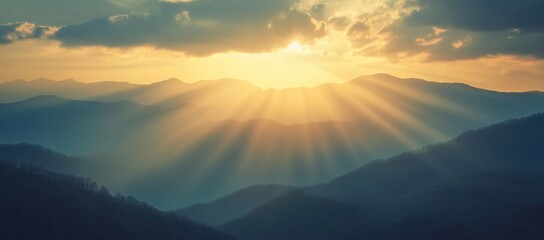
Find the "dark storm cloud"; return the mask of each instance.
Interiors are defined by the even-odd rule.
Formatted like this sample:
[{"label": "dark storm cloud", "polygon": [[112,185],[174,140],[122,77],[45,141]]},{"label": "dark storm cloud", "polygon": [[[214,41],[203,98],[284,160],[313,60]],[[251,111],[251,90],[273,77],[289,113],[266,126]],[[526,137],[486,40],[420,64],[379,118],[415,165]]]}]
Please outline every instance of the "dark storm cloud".
[{"label": "dark storm cloud", "polygon": [[404,2],[411,7],[417,6],[417,10],[411,11],[387,27],[380,29],[379,34],[373,35],[368,34],[368,29],[358,26],[370,26],[367,17],[352,25],[348,32],[355,46],[368,46],[378,40],[387,42],[379,48],[366,48],[364,53],[383,55],[393,59],[405,57],[423,56],[427,60],[453,60],[479,58],[484,56],[501,54],[531,56],[539,58],[544,58],[544,16],[544,0],[520,0],[516,1],[506,0],[408,0]]},{"label": "dark storm cloud", "polygon": [[248,52],[256,52],[267,51],[287,44],[295,39],[302,42],[311,42],[316,38],[325,35],[325,25],[314,19],[307,13],[299,11],[294,8],[297,0],[256,1],[251,0],[215,0],[209,1],[174,2],[162,2],[160,10],[157,14],[142,14],[136,13],[99,19],[75,25],[65,26],[58,31],[54,38],[60,41],[66,46],[98,45],[102,46],[119,47],[142,45],[148,45],[160,48],[182,51],[192,55],[207,55],[219,52],[233,51]]}]

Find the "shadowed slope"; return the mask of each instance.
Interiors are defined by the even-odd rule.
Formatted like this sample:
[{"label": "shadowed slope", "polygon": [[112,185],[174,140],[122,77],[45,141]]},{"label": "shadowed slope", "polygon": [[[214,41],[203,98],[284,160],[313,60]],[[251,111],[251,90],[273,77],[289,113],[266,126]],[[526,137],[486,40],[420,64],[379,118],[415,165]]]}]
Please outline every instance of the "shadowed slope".
[{"label": "shadowed slope", "polygon": [[[301,214],[289,214],[300,203],[275,199],[248,214],[247,216],[223,225],[227,231],[243,239],[265,239],[272,235],[276,239],[315,239],[313,229],[325,228],[336,234],[336,239],[516,239],[540,236],[543,216],[536,217],[533,222],[527,223],[526,209],[544,201],[544,181],[541,176],[544,166],[542,159],[544,139],[544,113],[521,119],[509,121],[482,129],[468,132],[449,142],[429,147],[419,151],[405,153],[387,160],[370,163],[351,173],[336,179],[326,184],[303,189],[306,194],[350,204],[352,210],[337,217],[336,228],[332,231],[328,221],[319,222],[311,229],[302,229],[295,234],[289,233],[293,222],[316,222],[316,219],[328,219],[326,214],[318,215],[327,205],[311,199],[305,200],[307,205],[314,207]],[[350,219],[353,213],[358,213],[359,219]],[[270,222],[276,223],[270,228]]]},{"label": "shadowed slope", "polygon": [[52,173],[41,169],[7,163],[0,160],[0,203],[1,213],[0,224],[1,228],[0,235],[3,239],[169,239],[199,239],[204,240],[233,239],[217,230],[177,217],[173,214],[166,214],[130,197],[117,196],[112,198],[104,187],[100,191],[92,181],[71,176]]},{"label": "shadowed slope", "polygon": [[120,160],[114,156],[101,154],[100,156],[82,156],[80,157],[68,156],[37,145],[25,144],[0,144],[0,159],[7,161],[16,162],[46,169],[59,173],[70,174],[74,174],[83,177],[87,177],[100,180],[99,184],[106,185],[111,189],[117,190],[118,188],[115,183],[119,181],[124,172],[129,171],[130,167],[127,163]]},{"label": "shadowed slope", "polygon": [[275,198],[293,190],[294,188],[289,186],[275,185],[258,185],[245,188],[226,196],[207,203],[193,205],[186,208],[174,211],[176,214],[187,217],[195,221],[217,226],[221,225],[227,222],[245,215],[254,209],[274,198]]},{"label": "shadowed slope", "polygon": [[258,239],[265,240],[288,239],[313,239],[318,240],[323,239],[344,239],[351,236],[351,231],[364,221],[362,211],[352,205],[346,204],[323,198],[308,195],[299,191],[295,191],[276,198],[262,206],[254,210],[245,217],[228,223],[223,227],[226,231],[241,237],[241,239]]},{"label": "shadowed slope", "polygon": [[[324,185],[310,189],[318,194],[333,198],[357,202],[366,202],[381,201],[397,197],[428,186],[436,182],[478,170],[500,169],[505,168],[514,170],[520,168],[524,169],[539,168],[544,165],[540,157],[544,153],[542,149],[544,142],[544,113],[521,119],[509,121],[478,130],[469,131],[445,144],[438,144],[419,151],[405,153],[387,160],[372,162],[355,171],[335,179]],[[351,191],[356,188],[359,191]]]}]

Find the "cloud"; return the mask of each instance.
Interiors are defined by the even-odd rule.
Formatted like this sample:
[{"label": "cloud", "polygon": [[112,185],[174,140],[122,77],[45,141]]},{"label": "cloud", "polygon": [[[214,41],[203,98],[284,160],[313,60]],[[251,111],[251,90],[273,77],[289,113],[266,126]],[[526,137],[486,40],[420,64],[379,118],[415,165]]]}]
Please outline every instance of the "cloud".
[{"label": "cloud", "polygon": [[47,38],[54,34],[58,29],[54,27],[42,26],[37,26],[34,24],[26,22],[20,22],[18,23],[11,23],[0,25],[0,44],[7,44],[12,42],[21,40],[26,39],[32,39]]},{"label": "cloud", "polygon": [[542,45],[544,38],[544,2],[537,0],[521,0],[517,1],[503,0],[400,0],[377,12],[359,17],[358,21],[352,25],[348,33],[354,46],[358,47],[362,54],[386,56],[391,59],[414,58],[427,61],[472,59],[493,55],[517,55],[544,58],[544,49]]},{"label": "cloud", "polygon": [[527,29],[538,28],[542,29],[544,26],[544,1],[536,0],[519,0],[515,1],[509,0],[416,0],[421,9],[414,12],[407,18],[407,22],[414,25],[430,25],[481,32],[490,31],[498,31],[516,29]]},{"label": "cloud", "polygon": [[[334,36],[346,35],[354,53],[367,56],[382,56],[394,61],[401,59],[415,59],[419,61],[444,61],[470,59],[499,55],[529,56],[544,59],[544,48],[540,46],[544,38],[544,0],[376,0],[279,0],[271,1],[235,0],[97,0],[93,7],[87,6],[89,1],[77,0],[51,0],[57,9],[61,6],[69,7],[66,15],[72,15],[71,20],[61,21],[54,17],[66,14],[55,14],[39,0],[20,0],[12,6],[32,6],[29,13],[36,11],[37,20],[54,19],[52,22],[71,22],[67,24],[48,24],[62,26],[51,38],[59,41],[66,47],[91,46],[102,46],[118,48],[145,46],[184,52],[190,55],[205,56],[215,53],[233,51],[252,53],[269,51],[286,46],[295,40],[302,44],[312,43],[326,34]],[[42,38],[46,35],[36,36],[18,31],[8,24],[2,32],[2,44],[28,38]],[[79,14],[85,7],[89,8],[90,15]],[[37,6],[42,6],[45,13],[38,13]],[[36,16],[26,13],[19,15],[31,18]],[[10,7],[0,1],[0,6]],[[16,17],[3,9],[9,16]]]},{"label": "cloud", "polygon": [[0,23],[15,22],[31,22],[42,25],[54,25],[58,26],[70,24],[76,24],[83,21],[88,21],[97,18],[111,16],[116,14],[129,13],[133,11],[152,11],[157,4],[155,0],[15,0],[0,0]]},{"label": "cloud", "polygon": [[325,34],[326,25],[322,22],[315,19],[309,14],[296,9],[297,0],[256,1],[252,0],[214,0],[210,1],[189,1],[161,2],[160,12],[153,14],[134,13],[114,16],[63,27],[55,34],[54,39],[61,41],[65,47],[95,45],[113,47],[126,47],[142,45],[148,45],[163,49],[182,51],[192,55],[209,55],[214,53],[230,51],[249,52],[258,52],[267,51],[287,45],[294,40],[304,43],[310,43]]},{"label": "cloud", "polygon": [[[390,41],[382,51],[385,55],[404,54],[411,56],[423,53],[428,55],[425,60],[453,60],[470,59],[494,55],[512,55],[531,56],[539,58],[544,58],[544,48],[542,48],[542,42],[544,42],[544,32],[523,32],[518,29],[491,31],[482,32],[451,28],[439,34],[433,32],[436,27],[420,26],[402,26],[393,29]],[[433,44],[421,44],[420,39],[424,39],[428,43],[435,43]]]},{"label": "cloud", "polygon": [[348,17],[344,16],[340,16],[336,17],[333,17],[329,18],[327,22],[330,27],[335,29],[344,30],[350,25],[351,21],[352,20]]}]

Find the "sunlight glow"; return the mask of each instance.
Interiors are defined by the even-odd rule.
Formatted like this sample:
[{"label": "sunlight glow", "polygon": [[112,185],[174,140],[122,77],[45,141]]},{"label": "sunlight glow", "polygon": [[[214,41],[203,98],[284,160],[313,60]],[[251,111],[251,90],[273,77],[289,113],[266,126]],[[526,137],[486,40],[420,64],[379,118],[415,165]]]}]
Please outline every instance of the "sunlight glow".
[{"label": "sunlight glow", "polygon": [[[326,84],[312,88],[296,88],[277,90],[264,90],[236,80],[203,81],[190,84],[180,83],[180,88],[171,87],[157,88],[156,94],[140,96],[139,101],[159,105],[168,104],[171,100],[198,103],[190,106],[179,107],[153,122],[151,127],[133,138],[136,142],[126,143],[135,158],[142,159],[141,164],[134,173],[133,178],[140,178],[147,170],[164,171],[189,169],[194,189],[190,192],[198,192],[200,188],[210,183],[210,179],[197,177],[210,175],[214,171],[224,171],[221,166],[228,159],[229,176],[220,183],[236,188],[243,187],[248,178],[260,180],[256,184],[271,182],[300,185],[334,177],[336,173],[343,172],[358,166],[362,162],[382,157],[394,152],[411,149],[431,143],[445,140],[448,135],[438,131],[427,122],[443,122],[432,110],[418,116],[412,113],[414,108],[440,108],[459,113],[459,115],[472,114],[461,107],[419,89],[404,86],[402,78],[391,81],[388,76],[377,75],[364,77],[341,84]],[[134,146],[141,146],[138,139],[144,139],[154,144],[135,151]],[[414,129],[418,131],[418,135],[413,134]]]},{"label": "sunlight glow", "polygon": [[297,41],[293,41],[293,42],[289,44],[287,48],[290,52],[295,53],[300,53],[304,51],[305,49],[306,48]]}]

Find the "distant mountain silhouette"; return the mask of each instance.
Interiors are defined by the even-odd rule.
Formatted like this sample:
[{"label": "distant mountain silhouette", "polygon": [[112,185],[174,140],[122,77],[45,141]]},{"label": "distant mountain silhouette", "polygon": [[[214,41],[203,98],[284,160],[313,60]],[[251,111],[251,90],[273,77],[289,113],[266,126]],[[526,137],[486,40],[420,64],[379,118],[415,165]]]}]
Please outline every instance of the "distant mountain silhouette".
[{"label": "distant mountain silhouette", "polygon": [[193,205],[186,208],[175,211],[175,213],[181,216],[187,217],[198,222],[205,223],[211,225],[218,226],[245,215],[254,209],[274,198],[282,195],[294,189],[293,187],[280,185],[257,185],[242,189],[231,194],[213,201],[206,203]]},{"label": "distant mountain silhouette", "polygon": [[79,82],[72,80],[57,81],[46,79],[37,79],[32,81],[18,80],[8,81],[0,84],[0,102],[15,102],[24,100],[35,96],[44,95],[53,95],[65,98],[92,100],[105,100],[114,101],[129,100],[121,98],[109,97],[107,96],[111,95],[121,94],[125,92],[130,92],[135,90],[140,86],[134,84],[119,82],[108,82],[86,83]]},{"label": "distant mountain silhouette", "polygon": [[[192,104],[199,107],[191,110],[213,115],[216,120],[235,120],[268,119],[288,124],[328,121],[339,121],[343,122],[362,121],[376,125],[382,121],[388,122],[397,128],[399,123],[416,127],[426,126],[430,129],[441,124],[456,128],[459,123],[487,120],[502,116],[506,113],[518,117],[533,113],[537,103],[542,104],[544,94],[536,92],[520,93],[503,93],[474,88],[464,84],[431,82],[418,79],[400,79],[384,73],[357,78],[342,84],[327,83],[313,88],[292,88],[276,90],[272,89],[264,90],[244,81],[231,79],[223,79],[197,82],[188,84],[176,79],[171,79],[147,85],[143,85],[115,82],[82,83],[71,80],[59,81],[45,80],[23,81],[17,80],[0,83],[0,102],[15,102],[39,95],[52,95],[73,99],[113,102],[126,100],[146,105],[154,105],[168,108],[185,104]],[[412,121],[419,121],[419,126],[414,126]]]},{"label": "distant mountain silhouette", "polygon": [[[509,121],[478,130],[470,131],[446,143],[434,145],[418,151],[408,152],[389,159],[369,163],[359,169],[325,184],[301,189],[306,196],[304,212],[297,212],[301,202],[288,195],[273,200],[254,210],[244,217],[225,224],[223,228],[228,232],[242,239],[415,239],[541,239],[544,232],[544,215],[531,214],[529,208],[538,212],[544,199],[544,180],[541,175],[544,170],[543,152],[544,142],[544,113],[521,119]],[[322,210],[330,207],[331,201],[344,206],[350,210],[336,211],[333,220]],[[323,229],[335,236],[315,235]],[[321,199],[329,199],[327,204]]]},{"label": "distant mountain silhouette", "polygon": [[125,142],[130,140],[130,136],[134,134],[134,130],[142,128],[161,115],[162,109],[155,107],[148,107],[129,102],[106,103],[90,101],[78,101],[51,96],[37,96],[20,102],[5,104],[0,104],[0,142],[9,143],[29,142],[41,145],[70,154],[91,154],[101,152],[117,152],[119,148],[118,142]]},{"label": "distant mountain silhouette", "polygon": [[10,162],[0,161],[0,238],[5,239],[141,239],[199,239],[203,240],[234,239],[216,230],[178,217],[171,213],[163,213],[131,197],[125,197],[121,195],[111,196],[106,188],[98,188],[96,184],[89,180],[67,175],[57,174],[38,168],[17,164]]},{"label": "distant mountain silhouette", "polygon": [[[71,80],[57,81],[46,79],[40,79],[28,81],[20,80],[8,81],[0,84],[0,102],[15,102],[24,100],[39,95],[53,95],[65,98],[85,100],[111,102],[124,101],[130,101],[148,105],[155,105],[165,107],[172,107],[184,104],[191,103],[201,104],[206,101],[199,100],[202,99],[217,100],[217,104],[222,104],[225,99],[229,99],[228,94],[234,91],[238,92],[243,91],[255,91],[260,89],[244,81],[229,79],[222,79],[210,81],[201,81],[190,84],[185,83],[177,79],[170,79],[146,85],[121,82],[104,82],[84,83]],[[220,95],[222,99],[217,99]]]}]

